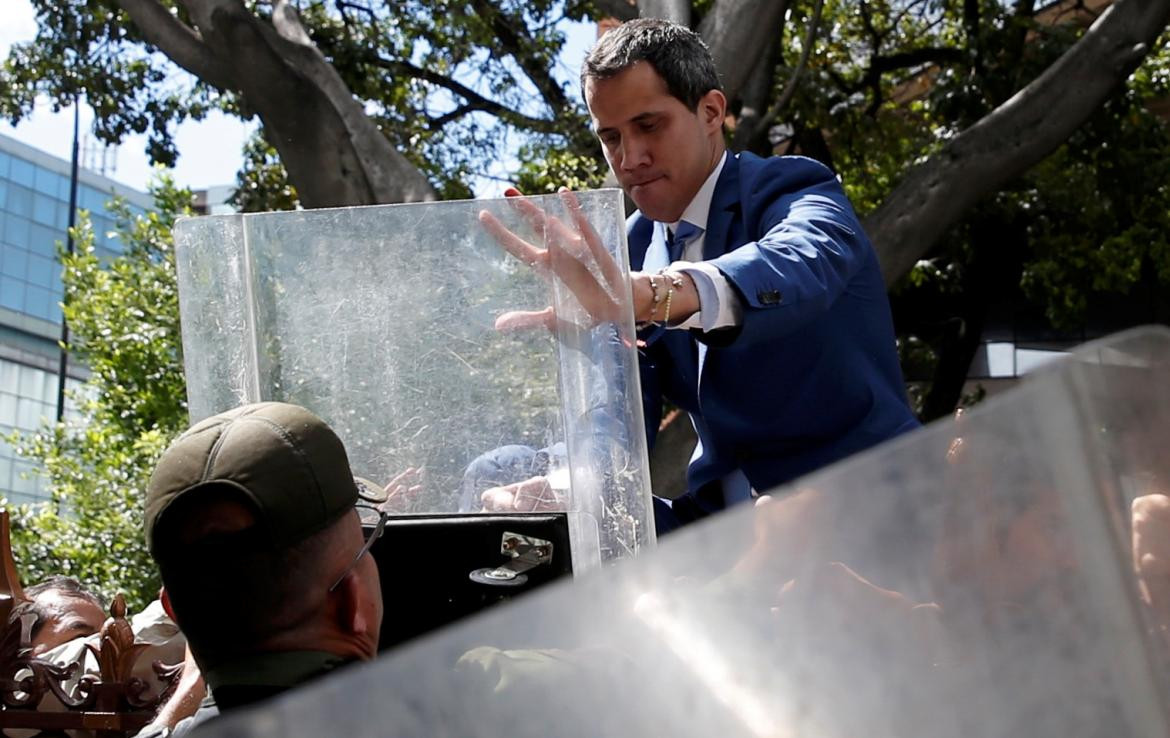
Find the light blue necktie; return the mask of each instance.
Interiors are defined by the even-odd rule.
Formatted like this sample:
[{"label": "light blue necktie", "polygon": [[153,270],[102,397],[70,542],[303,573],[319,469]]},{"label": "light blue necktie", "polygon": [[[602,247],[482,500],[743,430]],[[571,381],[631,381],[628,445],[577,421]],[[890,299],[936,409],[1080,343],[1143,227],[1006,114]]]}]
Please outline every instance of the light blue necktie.
[{"label": "light blue necktie", "polygon": [[668,227],[666,240],[670,262],[674,262],[680,260],[687,244],[702,234],[704,229],[694,224],[684,220],[679,223],[677,230],[673,234]]},{"label": "light blue necktie", "polygon": [[[729,507],[734,504],[751,500],[751,485],[742,470],[737,469],[720,479],[725,506]],[[676,232],[672,234],[668,227],[666,241],[671,263],[680,260],[687,244],[702,234],[704,229],[685,220],[680,222]],[[707,346],[703,343],[696,341],[697,351],[698,370],[700,377],[705,359]]]}]

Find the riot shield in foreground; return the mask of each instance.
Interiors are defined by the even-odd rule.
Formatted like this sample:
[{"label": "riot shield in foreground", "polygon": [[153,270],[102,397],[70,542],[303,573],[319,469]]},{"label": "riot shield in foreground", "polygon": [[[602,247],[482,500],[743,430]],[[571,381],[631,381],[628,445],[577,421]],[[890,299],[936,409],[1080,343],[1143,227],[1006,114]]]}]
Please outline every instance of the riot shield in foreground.
[{"label": "riot shield in foreground", "polygon": [[[1170,453],[1170,330],[1145,328],[1094,344],[953,422],[938,423],[782,489],[765,504],[729,512],[670,536],[651,554],[597,575],[561,583],[274,701],[207,726],[207,733],[228,736],[965,736],[1167,736],[1167,635],[1170,624]],[[388,629],[409,595],[387,602]]]},{"label": "riot shield in foreground", "polygon": [[[391,490],[393,507],[419,541],[399,554],[408,569],[429,558],[437,542],[466,529],[486,546],[467,567],[504,563],[500,531],[518,530],[504,520],[499,531],[485,521],[440,522],[424,531],[420,517],[491,512],[495,518],[521,511],[538,514],[534,538],[554,545],[553,558],[579,573],[653,545],[654,535],[628,276],[621,193],[610,190],[579,193],[580,219],[558,196],[203,217],[181,221],[175,229],[185,365],[192,422],[250,401],[276,400],[303,405],[329,422],[346,445],[355,474]],[[541,481],[486,509],[483,493],[530,479]],[[537,312],[551,306],[542,323],[524,329],[516,311]],[[507,253],[505,229],[530,247],[529,252]],[[601,306],[582,297],[582,281],[600,289]],[[555,253],[560,269],[536,258]],[[570,547],[553,540],[566,527]],[[549,216],[535,218],[527,202]]]}]

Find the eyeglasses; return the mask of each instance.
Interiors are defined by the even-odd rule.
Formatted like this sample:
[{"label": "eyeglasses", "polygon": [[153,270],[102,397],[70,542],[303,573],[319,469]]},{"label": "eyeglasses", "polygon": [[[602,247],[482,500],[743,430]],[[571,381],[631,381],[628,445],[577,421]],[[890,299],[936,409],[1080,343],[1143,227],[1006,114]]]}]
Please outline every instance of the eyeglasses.
[{"label": "eyeglasses", "polygon": [[[365,540],[364,544],[351,562],[342,572],[327,591],[334,592],[348,574],[355,568],[363,556],[367,554],[378,539],[383,535],[388,515],[386,511],[366,506],[355,506],[362,520],[363,525],[362,529]],[[366,524],[367,518],[375,514],[379,517],[371,529]]]}]

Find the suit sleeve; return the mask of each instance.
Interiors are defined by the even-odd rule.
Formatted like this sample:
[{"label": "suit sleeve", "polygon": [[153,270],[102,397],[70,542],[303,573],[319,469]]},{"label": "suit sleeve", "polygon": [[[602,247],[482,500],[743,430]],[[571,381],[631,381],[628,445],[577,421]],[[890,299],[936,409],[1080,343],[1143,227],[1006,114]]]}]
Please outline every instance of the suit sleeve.
[{"label": "suit sleeve", "polygon": [[[771,341],[800,329],[826,312],[847,288],[851,279],[867,261],[876,258],[845,194],[829,169],[809,159],[773,160],[742,182],[745,193],[743,211],[746,233],[761,235],[711,260],[737,289],[744,306],[741,326],[723,335],[738,345]],[[714,344],[721,343],[718,331],[708,341]]]}]

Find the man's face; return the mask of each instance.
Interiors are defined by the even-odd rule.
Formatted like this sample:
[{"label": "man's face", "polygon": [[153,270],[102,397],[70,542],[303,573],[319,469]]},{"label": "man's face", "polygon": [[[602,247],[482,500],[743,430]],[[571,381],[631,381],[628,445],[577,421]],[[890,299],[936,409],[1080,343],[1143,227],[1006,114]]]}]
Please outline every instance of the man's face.
[{"label": "man's face", "polygon": [[618,181],[645,216],[660,222],[673,222],[681,218],[683,212],[714,168],[723,152],[722,125],[726,104],[723,94],[716,90],[709,91],[700,101],[696,110],[689,110],[681,101],[670,94],[664,80],[648,62],[639,61],[609,79],[588,79],[585,93],[594,129],[602,144],[606,158]]},{"label": "man's face", "polygon": [[33,655],[39,655],[71,640],[92,635],[99,632],[106,619],[106,615],[98,605],[88,599],[67,594],[57,590],[48,590],[37,597],[38,604],[50,613],[32,641]]}]

